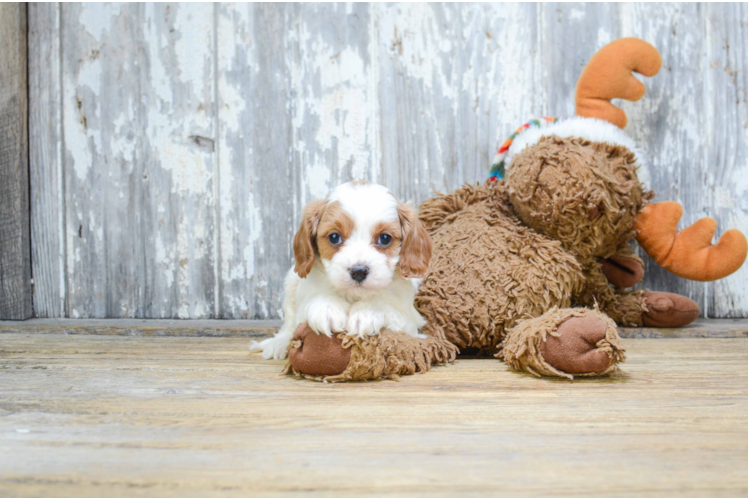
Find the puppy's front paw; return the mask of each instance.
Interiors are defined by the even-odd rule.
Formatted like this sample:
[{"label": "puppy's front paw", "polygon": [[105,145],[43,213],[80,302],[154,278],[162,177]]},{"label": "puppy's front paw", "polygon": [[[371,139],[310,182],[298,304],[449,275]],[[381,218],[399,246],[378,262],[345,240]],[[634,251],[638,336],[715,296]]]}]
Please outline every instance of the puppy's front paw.
[{"label": "puppy's front paw", "polygon": [[409,321],[402,315],[392,311],[385,314],[385,323],[383,327],[390,330],[403,332],[413,337],[420,338],[427,338],[424,336],[420,336],[417,325],[411,321]]},{"label": "puppy's front paw", "polygon": [[260,342],[252,342],[250,346],[250,352],[262,351],[262,357],[265,359],[274,359],[278,360],[285,359],[290,345],[290,337],[286,335],[276,335],[276,336],[263,340]]},{"label": "puppy's front paw", "polygon": [[354,305],[349,314],[346,328],[347,334],[361,337],[375,335],[379,333],[384,326],[386,317],[382,312],[370,307],[355,307]]},{"label": "puppy's front paw", "polygon": [[325,335],[331,337],[333,333],[341,332],[345,330],[348,315],[346,311],[336,304],[327,302],[320,301],[310,306],[307,321],[309,325],[316,333]]}]

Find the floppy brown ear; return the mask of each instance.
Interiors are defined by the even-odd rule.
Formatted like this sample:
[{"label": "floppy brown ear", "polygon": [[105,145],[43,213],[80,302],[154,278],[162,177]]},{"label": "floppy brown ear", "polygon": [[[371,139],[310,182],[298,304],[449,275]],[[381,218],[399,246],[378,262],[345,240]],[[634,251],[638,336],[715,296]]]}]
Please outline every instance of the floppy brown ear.
[{"label": "floppy brown ear", "polygon": [[293,249],[295,260],[295,265],[294,270],[301,278],[305,278],[311,270],[315,259],[316,242],[317,230],[326,202],[322,200],[312,202],[305,207],[301,223],[293,241]]},{"label": "floppy brown ear", "polygon": [[408,204],[398,204],[398,213],[403,233],[403,238],[400,253],[399,268],[403,277],[420,278],[424,278],[428,272],[432,255],[433,244],[431,239],[420,221],[414,208]]}]

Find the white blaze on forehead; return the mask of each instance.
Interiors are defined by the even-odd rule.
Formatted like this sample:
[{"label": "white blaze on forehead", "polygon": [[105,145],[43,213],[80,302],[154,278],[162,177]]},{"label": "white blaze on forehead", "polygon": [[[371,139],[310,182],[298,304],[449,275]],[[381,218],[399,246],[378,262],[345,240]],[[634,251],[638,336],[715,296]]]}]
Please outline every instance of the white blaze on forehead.
[{"label": "white blaze on forehead", "polygon": [[374,225],[380,222],[389,222],[398,220],[397,201],[392,193],[383,186],[371,183],[361,184],[348,182],[339,186],[330,194],[329,201],[333,202],[338,201],[344,210],[349,213],[354,221],[355,227],[354,232],[360,231],[371,231]]},{"label": "white blaze on forehead", "polygon": [[[347,183],[336,188],[327,199],[331,203],[338,202],[343,210],[348,214],[353,222],[353,230],[330,260],[321,260],[328,278],[335,287],[346,290],[346,293],[365,294],[381,289],[390,285],[395,275],[395,270],[399,260],[399,254],[387,255],[374,246],[375,231],[379,223],[389,223],[398,221],[398,203],[393,194],[381,185],[365,183]],[[365,265],[368,269],[368,274],[365,280],[359,284],[354,282],[350,274],[351,267],[357,265]]]}]

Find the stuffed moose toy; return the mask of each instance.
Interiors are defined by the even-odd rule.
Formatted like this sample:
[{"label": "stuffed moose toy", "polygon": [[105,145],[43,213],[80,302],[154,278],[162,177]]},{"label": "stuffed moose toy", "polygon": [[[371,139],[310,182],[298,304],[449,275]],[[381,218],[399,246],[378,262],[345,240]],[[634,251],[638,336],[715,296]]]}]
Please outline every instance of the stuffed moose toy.
[{"label": "stuffed moose toy", "polygon": [[624,112],[609,102],[613,97],[636,101],[644,95],[644,86],[630,72],[653,77],[662,66],[658,50],[642,40],[629,38],[614,41],[595,54],[583,71],[576,88],[576,117],[565,120],[545,118],[527,123],[500,147],[489,181],[426,200],[421,204],[419,218],[433,241],[431,267],[416,296],[416,307],[427,321],[424,340],[388,330],[369,338],[318,335],[304,323],[296,331],[285,372],[316,380],[337,381],[377,379],[426,371],[434,364],[453,361],[460,350],[501,358],[516,370],[538,375],[565,377],[600,375],[614,371],[626,356],[615,325],[671,327],[687,325],[700,315],[696,302],[677,294],[632,289],[643,277],[643,263],[628,246],[633,237],[657,264],[686,279],[705,281],[719,279],[737,270],[744,262],[748,248],[745,237],[737,230],[726,231],[715,245],[711,244],[717,223],[708,217],[681,231],[676,230],[683,209],[675,202],[648,203],[655,195],[645,189],[636,174],[643,160],[632,140],[622,130],[627,121]]}]

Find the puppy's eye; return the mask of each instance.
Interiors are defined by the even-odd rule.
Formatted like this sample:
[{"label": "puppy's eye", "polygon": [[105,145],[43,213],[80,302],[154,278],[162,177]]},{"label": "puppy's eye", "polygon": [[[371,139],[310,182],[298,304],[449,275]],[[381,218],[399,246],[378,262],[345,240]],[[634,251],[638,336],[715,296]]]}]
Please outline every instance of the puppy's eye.
[{"label": "puppy's eye", "polygon": [[340,234],[336,233],[332,233],[328,235],[328,240],[331,245],[336,246],[342,243],[342,238]]},{"label": "puppy's eye", "polygon": [[384,233],[383,233],[379,235],[377,242],[380,246],[385,247],[389,246],[391,244],[392,240],[392,236],[388,234]]}]

